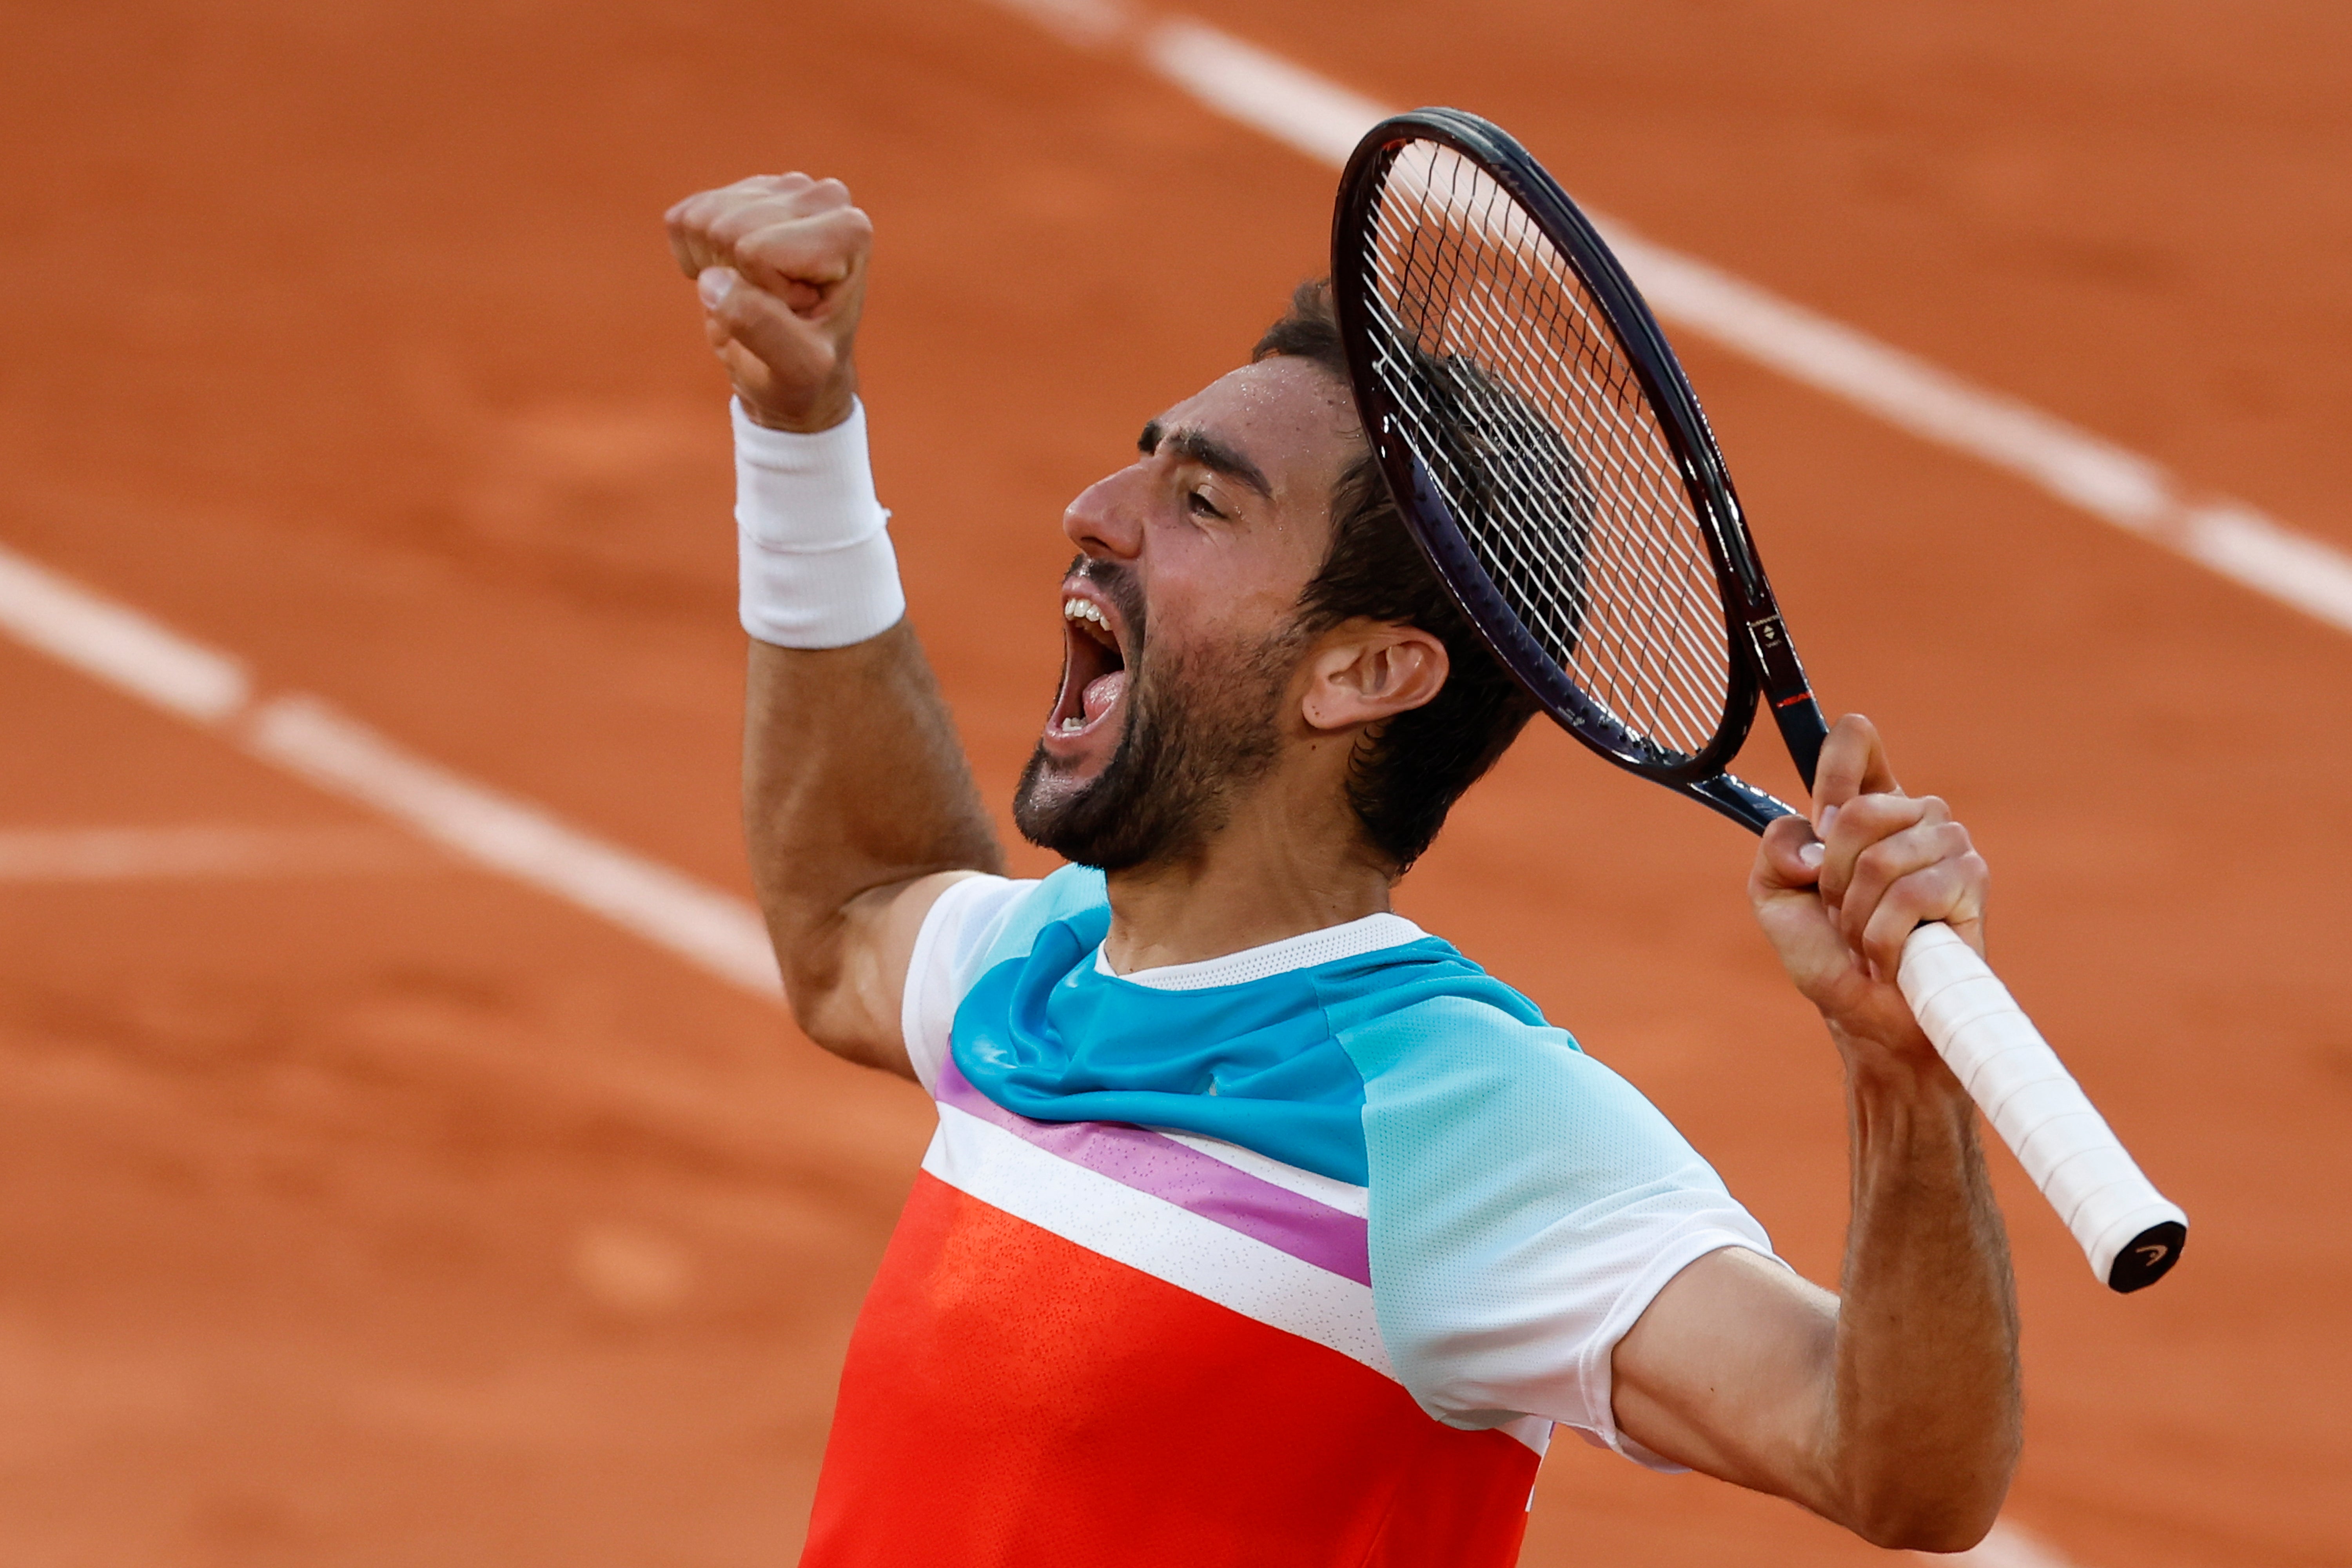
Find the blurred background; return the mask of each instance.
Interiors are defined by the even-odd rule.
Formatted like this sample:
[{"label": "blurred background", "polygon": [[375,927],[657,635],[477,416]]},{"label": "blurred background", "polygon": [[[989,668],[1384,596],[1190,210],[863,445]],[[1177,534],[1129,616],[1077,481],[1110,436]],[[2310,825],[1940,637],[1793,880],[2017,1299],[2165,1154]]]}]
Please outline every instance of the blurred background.
[{"label": "blurred background", "polygon": [[[864,383],[911,602],[992,803],[1004,803],[1055,678],[1060,506],[1126,454],[1141,420],[1233,364],[1322,257],[1333,172],[1170,74],[1162,14],[1060,0],[96,0],[0,12],[0,1561],[13,1567],[467,1564],[730,1568],[794,1559],[847,1333],[932,1120],[918,1090],[834,1064],[785,1021],[747,918],[734,796],[742,642],[734,624],[725,394],[658,217],[691,190],[787,167],[844,177],[878,226]],[[1909,786],[1949,796],[1997,871],[1996,959],[2197,1233],[2181,1270],[2142,1296],[2108,1295],[2001,1153],[2025,1316],[2030,1447],[1993,1559],[2018,1568],[2352,1563],[2347,963],[2352,614],[2323,592],[2352,547],[2340,470],[2352,413],[2352,10],[2316,3],[1758,0],[1197,0],[1188,16],[1378,104],[1456,103],[1511,127],[1577,195],[1647,236],[2163,465],[2186,495],[2237,497],[2317,545],[2286,556],[2310,614],[1691,333],[1678,331],[1827,704],[1877,718]],[[1748,922],[1746,836],[1543,733],[1469,798],[1401,904],[1537,1000],[1667,1109],[1810,1275],[1833,1281],[1844,1214],[1844,1140],[1833,1057]],[[1546,1462],[1526,1563],[1855,1564],[1880,1555],[1790,1507],[1563,1442]]]}]

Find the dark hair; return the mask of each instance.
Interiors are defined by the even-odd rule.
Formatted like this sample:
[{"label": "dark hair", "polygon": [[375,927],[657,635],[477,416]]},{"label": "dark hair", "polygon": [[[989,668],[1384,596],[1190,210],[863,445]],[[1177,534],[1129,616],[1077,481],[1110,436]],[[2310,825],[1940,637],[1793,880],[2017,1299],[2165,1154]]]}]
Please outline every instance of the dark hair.
[{"label": "dark hair", "polygon": [[[1350,462],[1333,489],[1331,541],[1326,558],[1300,596],[1300,626],[1311,636],[1356,617],[1411,625],[1437,637],[1446,649],[1450,671],[1438,695],[1425,705],[1396,715],[1369,731],[1351,760],[1348,796],[1369,840],[1402,873],[1430,846],[1455,801],[1498,760],[1537,709],[1533,700],[1487,649],[1412,540],[1375,459],[1368,449]],[[1287,312],[1269,328],[1253,350],[1252,362],[1274,355],[1308,360],[1346,383],[1348,371],[1328,279],[1298,285]]]}]

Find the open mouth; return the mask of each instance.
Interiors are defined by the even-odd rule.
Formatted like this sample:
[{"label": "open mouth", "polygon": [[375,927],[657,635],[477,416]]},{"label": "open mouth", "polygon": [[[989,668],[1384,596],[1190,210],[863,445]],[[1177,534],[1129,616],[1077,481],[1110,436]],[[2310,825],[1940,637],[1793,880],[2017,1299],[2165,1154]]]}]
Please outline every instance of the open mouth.
[{"label": "open mouth", "polygon": [[1129,678],[1119,618],[1114,606],[1079,584],[1066,584],[1063,609],[1066,637],[1065,673],[1061,689],[1045,729],[1048,743],[1073,742],[1100,730],[1118,709]]}]

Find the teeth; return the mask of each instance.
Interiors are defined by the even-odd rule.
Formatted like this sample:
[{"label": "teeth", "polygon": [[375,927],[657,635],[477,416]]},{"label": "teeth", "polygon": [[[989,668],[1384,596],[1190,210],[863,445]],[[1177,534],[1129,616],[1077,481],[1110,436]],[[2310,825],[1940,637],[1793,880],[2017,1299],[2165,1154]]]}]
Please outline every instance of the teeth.
[{"label": "teeth", "polygon": [[[1064,610],[1066,620],[1089,624],[1098,630],[1100,640],[1108,647],[1116,647],[1116,640],[1103,611],[1097,604],[1086,598],[1073,595],[1065,600]],[[1062,719],[1056,727],[1057,731],[1066,735],[1075,734],[1085,730],[1088,721],[1087,716],[1083,712]]]}]

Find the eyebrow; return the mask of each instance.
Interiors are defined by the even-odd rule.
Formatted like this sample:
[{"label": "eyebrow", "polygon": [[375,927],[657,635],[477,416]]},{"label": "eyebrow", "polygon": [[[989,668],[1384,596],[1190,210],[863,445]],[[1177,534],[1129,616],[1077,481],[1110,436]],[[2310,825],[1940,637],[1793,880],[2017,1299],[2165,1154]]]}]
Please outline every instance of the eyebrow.
[{"label": "eyebrow", "polygon": [[1164,445],[1177,457],[1223,475],[1255,491],[1263,499],[1272,500],[1271,484],[1256,465],[1234,447],[1204,431],[1189,427],[1168,432],[1156,418],[1145,424],[1138,443],[1139,450],[1148,457],[1156,454]]}]

